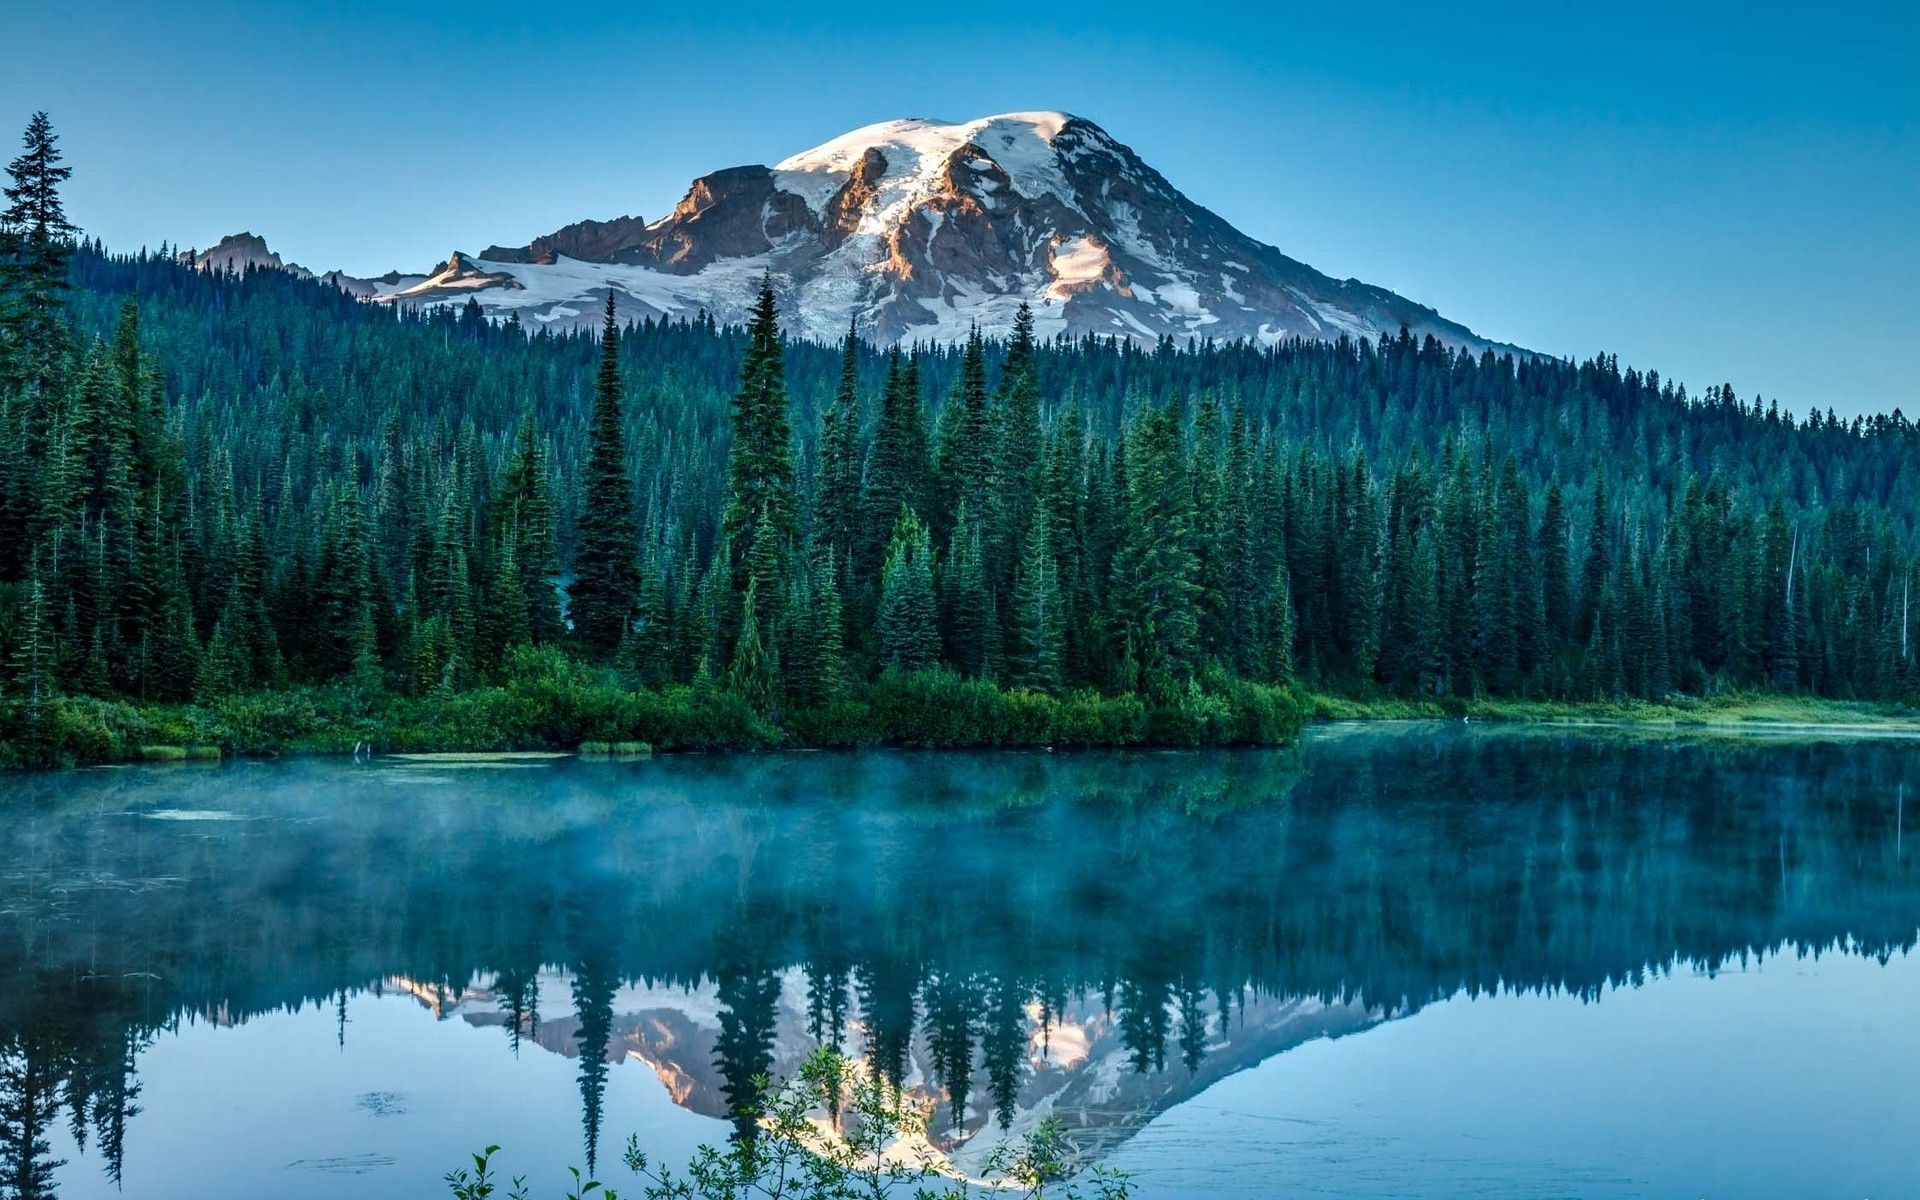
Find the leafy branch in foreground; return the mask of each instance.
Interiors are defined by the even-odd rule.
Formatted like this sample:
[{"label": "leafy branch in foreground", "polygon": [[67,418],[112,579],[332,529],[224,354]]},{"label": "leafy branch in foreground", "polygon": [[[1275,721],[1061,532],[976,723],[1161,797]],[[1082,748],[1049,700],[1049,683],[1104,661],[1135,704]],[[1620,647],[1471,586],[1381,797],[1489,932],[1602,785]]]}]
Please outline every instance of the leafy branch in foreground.
[{"label": "leafy branch in foreground", "polygon": [[[1129,1180],[1126,1174],[1095,1165],[1077,1180],[1063,1125],[1051,1118],[1016,1140],[1000,1144],[988,1157],[980,1180],[970,1181],[945,1168],[926,1137],[930,1106],[908,1097],[846,1056],[825,1047],[809,1055],[792,1078],[777,1084],[762,1077],[755,1088],[766,1099],[751,1112],[756,1135],[721,1146],[703,1145],[681,1173],[656,1163],[641,1150],[637,1136],[630,1137],[623,1158],[647,1200],[877,1200],[909,1196],[916,1200],[965,1200],[979,1187],[1013,1200],[1128,1200]],[[526,1184],[519,1176],[500,1193],[490,1165],[498,1145],[473,1155],[474,1170],[458,1169],[445,1176],[454,1200],[531,1200]],[[617,1191],[570,1168],[572,1179],[564,1200],[619,1200]]]}]

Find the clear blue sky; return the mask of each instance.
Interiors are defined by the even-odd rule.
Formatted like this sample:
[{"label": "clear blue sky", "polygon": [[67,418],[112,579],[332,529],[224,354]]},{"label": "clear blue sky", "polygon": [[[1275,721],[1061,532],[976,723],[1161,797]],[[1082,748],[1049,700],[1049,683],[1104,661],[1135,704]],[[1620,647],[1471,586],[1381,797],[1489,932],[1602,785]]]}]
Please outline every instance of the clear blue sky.
[{"label": "clear blue sky", "polygon": [[1098,121],[1200,203],[1321,270],[1395,288],[1490,336],[1565,356],[1607,350],[1696,388],[1725,381],[1792,406],[1920,412],[1920,5],[1485,5],[1468,15],[1421,3],[1212,6],[1054,3],[728,4],[197,4],[0,1],[0,122],[18,128],[35,107],[50,110],[76,171],[69,193],[73,217],[117,248],[168,241],[195,246],[249,228],[296,262],[366,273],[429,266],[447,251],[518,242],[582,217],[664,213],[695,175],[730,164],[772,161],[860,124],[908,114],[957,119],[1012,109],[1061,108]]}]

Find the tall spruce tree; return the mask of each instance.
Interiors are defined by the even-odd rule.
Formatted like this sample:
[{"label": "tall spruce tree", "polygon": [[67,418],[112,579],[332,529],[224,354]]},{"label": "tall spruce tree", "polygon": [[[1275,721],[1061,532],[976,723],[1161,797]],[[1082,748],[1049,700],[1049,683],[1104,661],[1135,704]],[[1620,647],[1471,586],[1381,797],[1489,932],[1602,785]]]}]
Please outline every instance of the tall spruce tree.
[{"label": "tall spruce tree", "polygon": [[46,112],[34,112],[23,135],[23,151],[7,165],[11,182],[3,188],[7,206],[0,214],[0,382],[23,387],[32,396],[45,397],[59,380],[66,344],[62,297],[67,285],[67,263],[76,229],[66,216],[59,190],[71,175],[71,168],[63,165],[57,137]]},{"label": "tall spruce tree", "polygon": [[903,511],[911,510],[923,516],[929,500],[930,475],[928,432],[917,367],[896,348],[890,351],[881,409],[874,436],[863,500],[862,541],[854,567],[856,580],[875,589],[896,526]]},{"label": "tall spruce tree", "polygon": [[843,567],[849,566],[860,535],[861,507],[864,467],[858,387],[859,344],[856,330],[851,324],[843,343],[840,382],[833,403],[822,417],[819,438],[819,465],[813,525],[813,538]]},{"label": "tall spruce tree", "polygon": [[637,540],[633,488],[629,477],[624,419],[624,391],[619,362],[620,332],[611,291],[607,300],[600,350],[600,363],[588,432],[588,447],[573,581],[569,594],[573,630],[586,644],[604,652],[618,647],[627,629],[638,593]]},{"label": "tall spruce tree", "polygon": [[1014,645],[1012,683],[1043,692],[1054,692],[1061,686],[1064,649],[1064,612],[1056,562],[1051,545],[1051,526],[1045,511],[1034,511],[1013,586],[1013,615]]},{"label": "tall spruce tree", "polygon": [[[749,568],[746,556],[763,536],[780,549],[782,562],[796,542],[796,494],[782,342],[771,279],[763,280],[747,329],[748,342],[741,370],[741,379],[730,408],[731,443],[728,454],[727,492],[722,531],[734,549],[733,578],[738,594],[744,594]],[[781,577],[761,579],[762,618],[778,617],[765,609],[777,607],[786,583],[783,567]]]},{"label": "tall spruce tree", "polygon": [[884,570],[877,619],[877,631],[881,665],[905,671],[923,670],[937,664],[940,649],[933,576],[933,553],[928,528],[910,508],[902,513],[890,545]]}]

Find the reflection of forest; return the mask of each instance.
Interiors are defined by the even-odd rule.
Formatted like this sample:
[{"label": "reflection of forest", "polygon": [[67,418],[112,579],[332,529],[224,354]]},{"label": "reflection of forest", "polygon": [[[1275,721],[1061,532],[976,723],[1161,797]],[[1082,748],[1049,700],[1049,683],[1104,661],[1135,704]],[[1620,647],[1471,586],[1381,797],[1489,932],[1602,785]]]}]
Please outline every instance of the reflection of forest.
[{"label": "reflection of forest", "polygon": [[733,1106],[771,1066],[782,1014],[804,1009],[808,1036],[841,1036],[892,1077],[923,1068],[951,1126],[1010,1119],[1032,1077],[1035,1028],[1100,1016],[1133,1072],[1176,1072],[1205,1085],[1206,1059],[1259,1009],[1308,999],[1377,1015],[1468,989],[1552,989],[1585,996],[1680,960],[1707,962],[1784,948],[1842,947],[1879,956],[1914,944],[1920,877],[1903,845],[1905,783],[1920,753],[1894,744],[1712,744],[1432,727],[1322,736],[1298,754],[804,755],[478,770],[302,763],[193,770],[96,772],[15,780],[0,848],[0,1123],[5,1140],[0,1195],[49,1193],[48,1130],[66,1119],[116,1173],[138,1094],[134,1071],[140,1047],[186,1013],[226,1020],[339,997],[395,977],[454,993],[484,979],[508,1037],[530,1030],[539,981],[565,971],[568,1028],[581,1054],[582,1117],[593,1146],[621,989],[686,988],[711,999],[713,1087]]}]

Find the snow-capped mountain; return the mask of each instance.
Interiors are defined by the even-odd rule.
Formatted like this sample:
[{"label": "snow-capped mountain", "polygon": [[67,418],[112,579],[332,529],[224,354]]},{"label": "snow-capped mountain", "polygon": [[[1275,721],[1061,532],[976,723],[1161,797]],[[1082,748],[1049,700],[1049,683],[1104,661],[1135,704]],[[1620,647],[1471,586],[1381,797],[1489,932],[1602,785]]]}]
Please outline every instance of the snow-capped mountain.
[{"label": "snow-capped mountain", "polygon": [[741,320],[761,277],[772,278],[791,331],[820,340],[838,337],[853,320],[875,341],[956,341],[976,324],[991,333],[1007,330],[1021,302],[1032,305],[1038,332],[1257,341],[1393,334],[1403,327],[1475,350],[1490,344],[1466,328],[1390,291],[1353,280],[1335,280],[1246,235],[1181,193],[1133,152],[1090,121],[1060,112],[1028,112],[951,123],[911,118],[867,126],[768,166],[738,166],[700,177],[670,214],[650,222],[632,216],[573,224],[522,246],[451,255],[430,273],[341,283],[384,304],[479,304],[492,316],[563,327],[595,321],[610,291],[624,316],[683,317],[705,311],[724,323]]},{"label": "snow-capped mountain", "polygon": [[[1348,1000],[1248,995],[1225,1014],[1213,1000],[1206,1004],[1207,1033],[1199,1062],[1189,1063],[1178,1052],[1143,1070],[1111,1006],[1097,995],[1076,995],[1051,1014],[1032,1003],[1024,1011],[1024,1043],[1019,1085],[1004,1129],[997,1120],[987,1067],[977,1065],[959,1121],[953,1121],[951,1093],[938,1083],[934,1049],[923,1026],[907,1045],[902,1087],[906,1097],[940,1110],[922,1148],[962,1176],[980,1177],[994,1148],[1054,1117],[1066,1127],[1068,1156],[1078,1168],[1101,1160],[1167,1110],[1197,1096],[1223,1079],[1310,1041],[1363,1032],[1403,1014]],[[730,1113],[720,1055],[723,1004],[713,982],[693,988],[629,985],[613,996],[611,1031],[605,1052],[610,1062],[635,1061],[650,1069],[679,1107],[721,1119]],[[773,1078],[793,1078],[802,1060],[821,1044],[811,1033],[804,974],[791,968],[779,974],[779,998],[763,1065]],[[457,1017],[477,1026],[494,1027],[508,1022],[501,997],[481,978],[462,988],[393,977],[388,988],[412,994],[442,1019]],[[539,978],[539,1004],[522,1029],[525,1040],[555,1053],[576,1057],[581,1051],[569,977],[549,970]],[[844,1052],[861,1054],[869,1029],[850,994],[852,1008]]]}]

